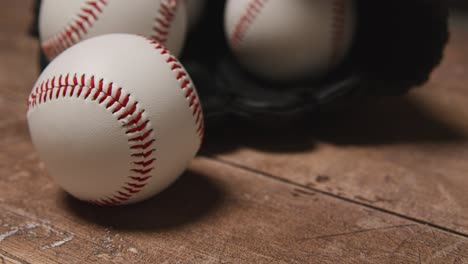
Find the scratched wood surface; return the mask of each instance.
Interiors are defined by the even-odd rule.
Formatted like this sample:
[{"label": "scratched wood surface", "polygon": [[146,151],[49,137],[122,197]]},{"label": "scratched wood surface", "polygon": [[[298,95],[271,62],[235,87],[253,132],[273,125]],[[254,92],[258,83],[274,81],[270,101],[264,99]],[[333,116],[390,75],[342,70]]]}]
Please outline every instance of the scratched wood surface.
[{"label": "scratched wood surface", "polygon": [[453,21],[451,42],[446,52],[444,62],[433,75],[429,83],[423,87],[414,90],[407,96],[403,98],[372,99],[350,110],[344,115],[325,117],[319,125],[306,127],[302,126],[284,131],[274,131],[254,133],[255,129],[229,130],[232,134],[223,136],[236,138],[231,145],[221,144],[216,141],[211,142],[212,147],[211,154],[229,164],[241,167],[254,168],[259,172],[268,174],[318,190],[410,217],[421,222],[447,228],[464,234],[468,234],[468,198],[466,194],[468,187],[468,115],[468,18],[464,20]]},{"label": "scratched wood surface", "polygon": [[468,93],[465,89],[468,82],[468,33],[461,22],[453,23],[454,32],[445,62],[437,71],[429,84],[404,98],[386,100],[365,104],[343,117],[333,116],[314,127],[299,126],[289,130],[272,132],[263,128],[238,130],[224,138],[211,135],[203,155],[195,160],[187,173],[166,192],[142,204],[121,208],[98,208],[81,203],[68,196],[53,183],[30,142],[25,120],[25,100],[37,75],[37,43],[24,33],[28,30],[31,1],[5,1],[0,12],[0,190],[0,263],[304,263],[468,263],[468,200],[464,191],[468,184],[467,178]]}]

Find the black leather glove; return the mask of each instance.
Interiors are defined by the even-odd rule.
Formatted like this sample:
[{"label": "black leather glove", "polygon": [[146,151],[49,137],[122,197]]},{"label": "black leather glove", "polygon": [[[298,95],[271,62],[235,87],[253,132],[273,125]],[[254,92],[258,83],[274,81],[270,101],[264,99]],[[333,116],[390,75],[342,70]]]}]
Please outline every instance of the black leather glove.
[{"label": "black leather glove", "polygon": [[[231,55],[227,45],[223,26],[225,0],[209,0],[203,20],[189,36],[181,61],[192,76],[200,94],[205,114],[208,120],[219,118],[229,115],[256,120],[263,119],[268,120],[289,119],[301,115],[312,113],[367,95],[376,95],[383,96],[404,94],[411,88],[427,81],[434,67],[440,63],[448,37],[448,9],[444,0],[358,0],[358,27],[356,41],[346,62],[340,67],[322,80],[304,80],[281,85],[260,80],[245,72]],[[43,67],[48,63],[42,56]]]}]

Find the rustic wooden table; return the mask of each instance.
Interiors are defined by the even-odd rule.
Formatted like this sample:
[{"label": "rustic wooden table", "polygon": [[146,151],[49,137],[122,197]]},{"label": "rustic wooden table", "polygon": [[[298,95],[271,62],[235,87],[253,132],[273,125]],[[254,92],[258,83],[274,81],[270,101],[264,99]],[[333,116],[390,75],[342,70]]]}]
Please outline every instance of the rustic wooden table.
[{"label": "rustic wooden table", "polygon": [[25,120],[25,101],[37,74],[37,42],[25,34],[28,28],[31,1],[3,1],[0,19],[0,263],[286,263],[468,263],[468,25],[461,17],[452,23],[452,36],[443,65],[436,71],[428,84],[401,98],[375,100],[348,112],[346,116],[325,120],[315,127],[297,126],[284,131],[269,131],[265,129],[240,129],[209,139],[202,155],[195,160],[187,173],[167,191],[151,200],[134,206],[115,208],[98,208],[79,202],[68,196],[53,183],[31,144]]}]

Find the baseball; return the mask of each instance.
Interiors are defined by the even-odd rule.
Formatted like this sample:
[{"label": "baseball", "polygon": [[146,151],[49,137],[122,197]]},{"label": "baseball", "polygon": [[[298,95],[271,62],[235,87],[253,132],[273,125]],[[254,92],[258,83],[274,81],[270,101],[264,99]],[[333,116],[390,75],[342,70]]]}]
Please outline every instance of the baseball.
[{"label": "baseball", "polygon": [[310,77],[317,78],[325,74],[340,63],[348,52],[352,44],[356,23],[355,6],[353,0],[227,0],[225,15],[225,30],[231,50],[241,64],[249,71],[264,79],[274,81],[288,81]]},{"label": "baseball", "polygon": [[100,205],[117,205],[133,203],[146,199],[163,190],[182,174],[196,154],[202,141],[204,128],[202,109],[193,83],[181,64],[159,43],[139,36],[122,34],[111,34],[90,39],[73,46],[55,59],[40,75],[28,99],[27,119],[32,140],[49,173],[64,190],[81,200]]},{"label": "baseball", "polygon": [[39,17],[39,28],[42,50],[50,61],[66,49],[83,40],[106,34],[119,33],[124,33],[140,35],[154,39],[164,45],[176,56],[180,54],[185,40],[187,21],[185,5],[184,1],[178,0],[100,0],[78,1],[48,0],[42,0]]},{"label": "baseball", "polygon": [[206,0],[185,0],[186,2],[187,13],[189,29],[192,29],[198,24],[204,9],[206,2]]}]

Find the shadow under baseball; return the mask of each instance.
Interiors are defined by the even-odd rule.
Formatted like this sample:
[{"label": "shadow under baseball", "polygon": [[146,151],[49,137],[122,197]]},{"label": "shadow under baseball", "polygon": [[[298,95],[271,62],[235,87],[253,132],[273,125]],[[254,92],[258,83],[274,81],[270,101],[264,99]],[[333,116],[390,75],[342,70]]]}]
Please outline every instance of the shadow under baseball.
[{"label": "shadow under baseball", "polygon": [[138,231],[142,230],[151,231],[175,228],[198,221],[205,217],[207,217],[219,208],[223,201],[223,190],[207,176],[189,171],[165,191],[146,201],[132,205],[112,207],[102,207],[94,206],[76,199],[64,192],[58,199],[58,204],[67,211],[84,220],[91,223],[118,230]]}]

